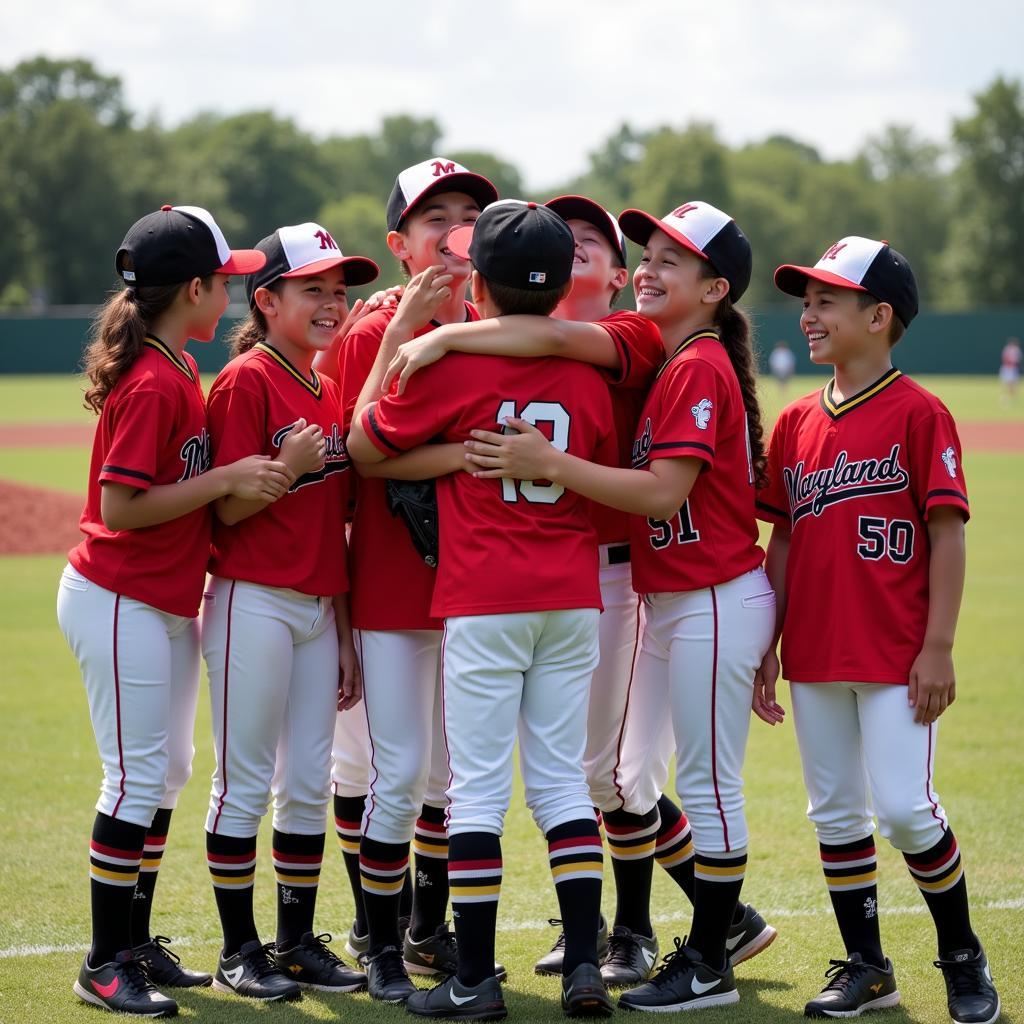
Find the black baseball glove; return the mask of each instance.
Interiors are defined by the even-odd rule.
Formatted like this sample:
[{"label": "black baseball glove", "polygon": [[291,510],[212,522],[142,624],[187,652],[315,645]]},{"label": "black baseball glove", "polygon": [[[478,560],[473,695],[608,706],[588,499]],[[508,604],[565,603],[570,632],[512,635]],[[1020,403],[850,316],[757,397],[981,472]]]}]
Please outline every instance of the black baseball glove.
[{"label": "black baseball glove", "polygon": [[438,563],[438,511],[435,484],[434,480],[418,481],[392,480],[387,479],[386,484],[386,494],[389,511],[403,520],[415,548],[429,567],[436,568]]}]

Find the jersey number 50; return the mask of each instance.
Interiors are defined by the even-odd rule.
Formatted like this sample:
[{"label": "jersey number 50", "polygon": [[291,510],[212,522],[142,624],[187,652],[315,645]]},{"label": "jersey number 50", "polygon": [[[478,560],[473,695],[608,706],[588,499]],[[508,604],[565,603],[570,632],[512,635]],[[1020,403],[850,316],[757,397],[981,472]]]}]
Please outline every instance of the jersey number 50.
[{"label": "jersey number 50", "polygon": [[[551,424],[551,445],[563,452],[568,450],[571,418],[569,412],[559,403],[535,401],[530,402],[517,412],[515,400],[505,400],[500,404],[496,416],[497,423],[502,425],[506,418],[519,418],[535,426],[545,423]],[[521,497],[528,502],[542,504],[555,504],[564,493],[564,487],[553,483],[540,484],[533,481],[517,481],[510,479],[502,479],[502,497],[506,502],[515,503]]]}]

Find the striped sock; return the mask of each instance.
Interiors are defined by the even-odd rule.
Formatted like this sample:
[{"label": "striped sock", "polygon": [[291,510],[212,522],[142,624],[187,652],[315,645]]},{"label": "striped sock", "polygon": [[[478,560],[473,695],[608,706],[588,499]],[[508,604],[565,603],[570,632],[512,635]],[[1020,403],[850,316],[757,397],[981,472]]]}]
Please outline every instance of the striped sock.
[{"label": "striped sock", "polygon": [[716,970],[721,969],[726,963],[726,940],[742,887],[747,859],[746,848],[738,851],[707,853],[696,852],[694,863],[694,877],[695,887],[693,920],[688,944],[698,951],[706,964]]},{"label": "striped sock", "polygon": [[112,961],[117,953],[132,947],[131,923],[133,899],[141,865],[146,831],[144,827],[115,819],[99,812],[95,817],[90,846],[90,874],[92,933],[89,963],[95,967]]},{"label": "striped sock", "polygon": [[498,836],[491,833],[471,832],[450,836],[448,869],[451,903],[459,956],[458,976],[460,983],[469,986],[476,985],[493,975],[496,921],[502,874],[501,842]]},{"label": "striped sock", "polygon": [[279,949],[288,950],[295,946],[304,934],[313,930],[313,923],[325,842],[325,834],[305,835],[283,833],[274,829],[272,856],[276,874],[277,890],[277,928],[276,943]]},{"label": "striped sock", "polygon": [[371,957],[387,946],[402,947],[398,924],[402,891],[408,873],[409,843],[386,843],[370,839],[364,835],[360,844],[360,870],[362,891],[370,943],[369,952]]},{"label": "striped sock", "polygon": [[231,956],[238,952],[242,944],[259,938],[253,914],[253,895],[256,861],[256,836],[239,838],[208,833],[206,835],[207,860],[224,938],[223,952],[225,956]]},{"label": "striped sock", "polygon": [[824,875],[840,932],[848,954],[859,953],[866,962],[883,968],[884,960],[879,933],[876,854],[873,835],[868,835],[862,839],[844,844],[820,844],[820,854]]},{"label": "striped sock", "polygon": [[443,926],[448,902],[448,838],[444,821],[446,808],[436,808],[424,804],[416,824],[413,845],[415,853],[415,882],[410,931],[413,940],[421,941],[434,933],[438,927]]},{"label": "striped sock", "polygon": [[649,914],[653,863],[659,826],[659,812],[656,805],[647,814],[639,815],[619,810],[604,812],[604,824],[616,887],[616,902],[615,925],[627,927],[634,932],[648,937],[654,935]]},{"label": "striped sock", "polygon": [[150,921],[153,897],[171,820],[173,809],[164,808],[157,810],[145,837],[142,863],[132,906],[131,919],[133,945],[138,946],[151,940]]},{"label": "striped sock", "polygon": [[[596,821],[588,818],[570,821],[556,827],[547,833],[550,866],[558,898],[565,944],[562,973],[566,977],[582,963],[597,964],[596,938],[599,926],[603,867],[603,852],[600,834]],[[606,830],[609,826],[611,814],[605,814]],[[648,897],[650,876],[648,871]],[[650,856],[646,859],[650,868]]]},{"label": "striped sock", "polygon": [[359,868],[359,850],[361,835],[361,824],[366,799],[365,795],[350,797],[335,795],[333,801],[335,828],[353,898],[355,931],[359,935],[367,935],[367,929]]},{"label": "striped sock", "polygon": [[694,900],[694,852],[691,829],[687,818],[671,799],[663,794],[657,805],[660,817],[660,826],[656,837],[655,858],[660,865],[683,891],[692,904]]},{"label": "striped sock", "polygon": [[966,881],[957,842],[951,830],[947,829],[937,843],[921,853],[903,855],[911,875],[921,891],[936,926],[939,955],[943,956],[952,952],[967,949],[977,952],[981,947],[971,925]]}]

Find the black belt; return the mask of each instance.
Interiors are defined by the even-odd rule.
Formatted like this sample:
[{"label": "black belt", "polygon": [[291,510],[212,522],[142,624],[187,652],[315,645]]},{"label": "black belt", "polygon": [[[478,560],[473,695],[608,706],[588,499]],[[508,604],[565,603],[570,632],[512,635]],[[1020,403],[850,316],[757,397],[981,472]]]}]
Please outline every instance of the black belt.
[{"label": "black belt", "polygon": [[628,563],[631,561],[630,550],[630,546],[627,542],[626,544],[610,545],[607,550],[607,561],[609,566]]}]

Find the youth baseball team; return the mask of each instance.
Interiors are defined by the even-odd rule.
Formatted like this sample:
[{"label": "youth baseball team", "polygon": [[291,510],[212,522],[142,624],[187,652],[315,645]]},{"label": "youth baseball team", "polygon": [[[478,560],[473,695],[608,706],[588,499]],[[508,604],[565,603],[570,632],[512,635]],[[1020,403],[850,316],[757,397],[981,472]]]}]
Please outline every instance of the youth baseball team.
[{"label": "youth baseball team", "polygon": [[[213,217],[199,206],[164,206],[131,226],[115,257],[122,285],[101,308],[85,356],[86,402],[98,415],[81,533],[60,581],[57,619],[80,665],[104,775],[90,845],[92,942],[73,989],[83,1001],[118,1012],[162,1018],[178,1011],[166,988],[205,986],[263,1002],[300,999],[302,990],[360,992],[423,1017],[495,1021],[507,1016],[495,946],[504,818],[511,799],[516,741],[526,803],[547,844],[561,934],[534,969],[560,978],[562,1011],[579,1018],[625,1011],[685,1011],[739,1002],[733,967],[767,949],[777,932],[741,895],[749,845],[741,777],[751,713],[772,726],[784,720],[775,685],[785,676],[825,880],[844,947],[804,1014],[848,1018],[901,1001],[879,934],[874,827],[901,852],[933,919],[951,1019],[995,1022],[1001,1009],[985,953],[972,928],[960,850],[932,784],[938,719],[956,696],[952,648],[963,585],[968,502],[956,425],[941,401],[892,366],[891,352],[919,310],[909,263],[886,242],[848,235],[813,264],[778,267],[777,288],[802,300],[800,323],[812,361],[835,369],[827,386],[788,405],[765,443],[750,322],[739,304],[752,276],[752,247],[733,218],[704,201],[688,201],[662,216],[631,208],[617,217],[582,195],[536,203],[500,198],[488,179],[440,156],[401,171],[387,203],[387,244],[408,282],[350,306],[346,292],[379,276],[372,259],[344,255],[328,229],[314,222],[281,227],[250,250],[231,250]],[[207,859],[224,941],[215,974],[187,969],[149,918],[176,799],[190,776],[201,656],[207,666],[216,762],[206,822]],[[343,962],[313,924],[330,809],[356,909]],[[244,275],[250,315],[230,333],[231,358],[205,397],[187,341],[212,341],[233,275]],[[655,859],[692,903],[692,925],[661,963],[649,905]],[[262,942],[253,911],[259,824],[272,803],[277,917],[275,941]],[[616,882],[615,920],[600,914],[605,846]],[[636,312],[615,308],[629,280],[627,238],[643,249],[632,278]],[[664,792],[673,754],[679,807]],[[773,526],[767,552],[758,545],[758,518]],[[419,989],[409,975],[435,976],[435,988]]]}]

